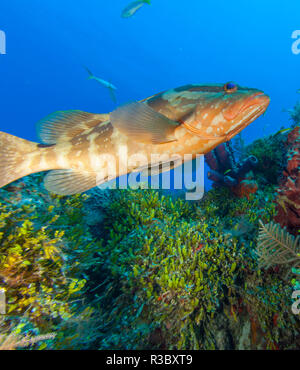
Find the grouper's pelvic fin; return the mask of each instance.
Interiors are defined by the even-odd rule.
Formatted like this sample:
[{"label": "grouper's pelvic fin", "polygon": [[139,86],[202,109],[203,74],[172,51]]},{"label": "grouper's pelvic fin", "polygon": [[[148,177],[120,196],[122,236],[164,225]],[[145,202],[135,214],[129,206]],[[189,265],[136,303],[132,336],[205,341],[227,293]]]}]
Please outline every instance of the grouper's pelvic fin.
[{"label": "grouper's pelvic fin", "polygon": [[61,195],[71,195],[84,192],[89,190],[107,181],[107,177],[102,179],[98,177],[96,173],[91,173],[69,169],[67,170],[54,170],[49,172],[46,176],[44,181],[44,185],[47,190],[56,194]]},{"label": "grouper's pelvic fin", "polygon": [[36,151],[38,144],[33,142],[28,141],[0,131],[0,188],[18,179],[37,171],[31,170],[26,164],[26,160],[30,154]]}]

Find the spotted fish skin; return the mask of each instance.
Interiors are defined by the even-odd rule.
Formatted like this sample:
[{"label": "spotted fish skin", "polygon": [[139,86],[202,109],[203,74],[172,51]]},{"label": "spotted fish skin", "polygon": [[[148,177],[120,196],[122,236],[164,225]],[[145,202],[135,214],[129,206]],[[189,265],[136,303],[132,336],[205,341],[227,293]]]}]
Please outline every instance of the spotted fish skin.
[{"label": "spotted fish skin", "polygon": [[[262,114],[268,107],[270,100],[262,91],[238,86],[234,92],[225,92],[223,83],[213,85],[189,85],[159,93],[140,102],[150,108],[148,111],[159,114],[175,123],[174,128],[174,141],[157,144],[145,142],[137,138],[133,140],[129,133],[116,127],[109,114],[95,114],[77,111],[63,112],[49,116],[40,125],[40,136],[43,144],[34,143],[0,132],[0,142],[1,146],[0,155],[0,187],[26,175],[42,171],[54,170],[47,175],[45,183],[47,189],[59,194],[67,195],[85,191],[97,185],[99,181],[99,171],[102,175],[102,182],[107,180],[107,168],[110,158],[114,157],[117,163],[124,161],[124,151],[130,157],[139,155],[144,158],[138,165],[142,167],[150,163],[152,154],[169,156],[191,154],[204,154],[212,150],[219,144],[232,138]],[[131,172],[137,168],[136,163],[129,163],[127,168],[122,166],[117,167],[118,176]]]}]

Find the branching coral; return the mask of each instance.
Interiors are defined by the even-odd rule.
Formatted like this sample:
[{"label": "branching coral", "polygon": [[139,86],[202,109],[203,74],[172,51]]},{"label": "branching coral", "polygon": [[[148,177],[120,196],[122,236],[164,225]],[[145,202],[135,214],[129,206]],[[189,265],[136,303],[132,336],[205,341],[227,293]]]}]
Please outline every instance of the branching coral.
[{"label": "branching coral", "polygon": [[84,342],[86,338],[70,340],[78,331],[80,325],[91,317],[93,309],[87,305],[81,305],[87,298],[83,296],[89,288],[89,276],[97,266],[99,259],[101,247],[101,242],[94,241],[83,221],[82,207],[86,196],[76,196],[69,198],[56,197],[45,193],[37,186],[38,176],[25,179],[35,185],[30,190],[23,192],[18,183],[14,186],[0,192],[0,287],[6,290],[7,314],[1,328],[1,332],[9,327],[8,335],[12,334],[14,329],[11,325],[13,321],[16,328],[26,318],[31,325],[28,329],[22,326],[22,331],[15,334],[35,336],[60,330],[55,340],[55,346],[62,348],[70,348]]},{"label": "branching coral", "polygon": [[[234,285],[236,264],[242,253],[242,248],[238,251],[236,243],[231,243],[221,234],[217,231],[219,224],[218,219],[208,224],[203,217],[202,222],[188,223],[189,219],[194,212],[193,207],[180,199],[174,201],[170,198],[160,197],[157,192],[139,191],[141,192],[127,192],[126,196],[122,195],[112,203],[109,218],[115,220],[112,226],[110,239],[107,244],[107,252],[113,274],[118,276],[118,280],[123,282],[123,293],[131,296],[136,291],[136,298],[140,304],[139,320],[145,320],[150,315],[151,319],[147,326],[153,330],[159,329],[168,347],[187,348],[189,344],[196,349],[199,344],[195,341],[191,343],[190,331],[194,319],[198,325],[208,316],[212,318],[219,306],[220,302],[224,297],[224,289]],[[123,218],[122,211],[127,208],[127,217]]]},{"label": "branching coral", "polygon": [[[261,216],[268,223],[274,212],[274,208],[265,195],[254,194],[250,199],[240,199],[241,204],[232,203],[230,196],[218,195],[223,189],[216,189],[209,193],[199,205],[188,204],[182,200],[160,196],[158,192],[150,191],[126,191],[115,193],[111,205],[107,208],[106,227],[109,234],[104,244],[105,264],[109,280],[101,298],[110,308],[111,312],[106,314],[106,322],[105,333],[99,342],[100,348],[133,348],[137,349],[154,348],[202,349],[225,348],[239,348],[240,328],[253,321],[252,329],[257,328],[256,339],[253,348],[265,348],[277,344],[278,327],[272,327],[271,323],[275,314],[283,304],[288,307],[290,300],[290,291],[286,290],[280,277],[267,276],[257,268],[257,262],[253,252],[255,245],[252,238],[258,230],[258,220]],[[242,213],[254,227],[250,239],[223,230],[231,225],[232,215],[238,219]],[[277,319],[288,333],[289,337],[294,338],[294,332],[290,319],[282,319],[286,311],[282,310]],[[249,342],[245,348],[252,348]],[[265,207],[264,214],[260,211]],[[225,216],[220,218],[223,211]],[[276,284],[276,291],[272,290]]]}]

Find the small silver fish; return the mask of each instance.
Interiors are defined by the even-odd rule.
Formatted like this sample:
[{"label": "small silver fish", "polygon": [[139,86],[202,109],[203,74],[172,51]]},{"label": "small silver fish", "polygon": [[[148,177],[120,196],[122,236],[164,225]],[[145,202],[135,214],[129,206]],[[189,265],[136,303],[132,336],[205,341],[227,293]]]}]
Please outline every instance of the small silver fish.
[{"label": "small silver fish", "polygon": [[127,18],[131,17],[140,9],[146,4],[152,5],[151,4],[151,0],[138,0],[129,4],[122,12],[121,17],[123,18]]},{"label": "small silver fish", "polygon": [[112,84],[111,83],[104,80],[100,78],[95,76],[86,66],[85,68],[89,75],[88,79],[90,80],[94,80],[98,82],[100,84],[108,89],[112,100],[116,103],[117,99],[116,98],[115,91],[117,88]]}]

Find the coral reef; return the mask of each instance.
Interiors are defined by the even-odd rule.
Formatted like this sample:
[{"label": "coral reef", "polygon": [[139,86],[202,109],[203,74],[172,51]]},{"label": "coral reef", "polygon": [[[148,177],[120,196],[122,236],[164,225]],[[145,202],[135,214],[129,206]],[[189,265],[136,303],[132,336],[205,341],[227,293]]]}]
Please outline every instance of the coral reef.
[{"label": "coral reef", "polygon": [[[286,284],[279,272],[259,268],[255,251],[260,219],[265,223],[272,222],[275,213],[274,188],[270,186],[242,198],[236,198],[227,187],[218,187],[208,192],[200,202],[189,203],[179,197],[164,196],[160,191],[142,190],[112,191],[102,195],[101,202],[97,201],[98,190],[86,195],[63,198],[47,194],[40,186],[38,175],[26,178],[27,187],[18,182],[8,189],[1,190],[1,285],[7,292],[8,314],[0,324],[2,338],[37,337],[55,332],[55,338],[31,344],[33,348],[60,349],[157,349],[176,348],[180,349],[297,348],[298,322],[290,313],[292,287]],[[85,216],[92,204],[100,210],[97,214],[100,220],[98,225]]]},{"label": "coral reef", "polygon": [[[285,255],[288,260],[296,239],[287,233],[299,231],[299,126],[291,132],[281,132],[256,141],[246,147],[242,143],[239,157],[230,144],[224,144],[206,156],[214,186],[199,202],[186,202],[181,195],[145,189],[109,191],[92,190],[88,194],[69,197],[56,196],[45,191],[41,183],[41,175],[33,175],[18,181],[0,190],[0,288],[6,290],[7,314],[0,317],[0,346],[15,348],[29,343],[33,349],[300,349],[300,317],[291,312],[293,288],[299,287],[299,279],[293,279],[291,284],[286,278],[288,271],[299,275],[298,264],[280,263]],[[288,230],[273,225],[274,219]],[[284,173],[278,189],[279,177],[285,167]]]},{"label": "coral reef", "polygon": [[[287,285],[279,274],[259,269],[256,256],[253,252],[256,245],[254,241],[258,231],[260,218],[269,223],[274,217],[274,204],[270,201],[274,188],[232,202],[234,198],[228,190],[219,188],[209,192],[199,205],[188,204],[182,200],[165,197],[154,191],[122,191],[113,194],[111,205],[106,209],[105,226],[109,234],[104,244],[105,260],[109,281],[101,299],[111,308],[103,311],[106,316],[107,323],[99,348],[174,349],[295,348],[299,328],[290,312],[292,287]],[[240,225],[241,218],[253,227],[236,235],[235,224]],[[244,337],[252,337],[250,343]]]},{"label": "coral reef", "polygon": [[295,235],[299,234],[300,224],[300,127],[295,127],[288,135],[287,144],[288,150],[286,167],[283,173],[283,177],[281,181],[276,200],[277,204],[277,214],[274,221],[278,222],[283,227],[287,227],[288,231]]},{"label": "coral reef", "polygon": [[266,184],[272,184],[277,185],[286,161],[286,149],[285,145],[287,134],[287,132],[271,135],[261,139],[256,140],[245,148],[245,156],[254,155],[257,159],[257,163],[254,169],[253,167],[253,172],[258,183],[264,186]]},{"label": "coral reef", "polygon": [[87,196],[83,195],[66,198],[50,195],[40,185],[39,175],[25,178],[26,185],[20,181],[0,191],[0,287],[6,291],[7,314],[0,323],[0,333],[20,337],[35,337],[54,332],[58,333],[55,339],[34,345],[43,348],[74,348],[78,346],[91,345],[86,338],[79,338],[79,332],[82,328],[85,321],[88,327],[90,319],[93,315],[93,309],[87,304],[83,304],[86,300],[82,295],[88,291],[89,275],[97,268],[101,243],[93,240],[85,224],[82,212],[83,206]]},{"label": "coral reef", "polygon": [[293,128],[300,124],[300,102],[297,102],[294,108],[287,111],[288,112],[293,123],[292,123],[291,127]]},{"label": "coral reef", "polygon": [[235,159],[233,151],[230,143],[222,143],[214,150],[205,156],[207,163],[211,169],[208,173],[208,177],[213,183],[213,187],[224,186],[229,187],[238,197],[246,196],[257,191],[258,187],[256,182],[251,176],[247,176],[251,170],[257,166],[258,162],[257,158],[255,156],[251,155],[244,159],[237,162]]}]

